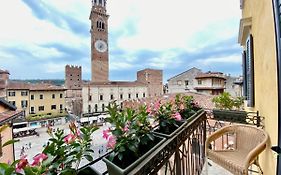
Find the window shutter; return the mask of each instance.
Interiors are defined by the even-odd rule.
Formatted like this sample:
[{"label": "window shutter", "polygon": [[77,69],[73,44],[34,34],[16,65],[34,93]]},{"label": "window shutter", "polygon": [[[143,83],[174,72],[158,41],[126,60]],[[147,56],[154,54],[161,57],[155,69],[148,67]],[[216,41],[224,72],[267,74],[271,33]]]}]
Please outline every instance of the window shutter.
[{"label": "window shutter", "polygon": [[243,95],[246,100],[247,100],[247,72],[246,57],[246,53],[244,50],[242,53],[242,63],[243,79]]},{"label": "window shutter", "polygon": [[247,72],[246,76],[247,80],[247,102],[248,102],[247,106],[249,107],[253,107],[254,105],[254,62],[253,45],[253,39],[252,35],[250,35],[247,40],[246,45],[246,60]]}]

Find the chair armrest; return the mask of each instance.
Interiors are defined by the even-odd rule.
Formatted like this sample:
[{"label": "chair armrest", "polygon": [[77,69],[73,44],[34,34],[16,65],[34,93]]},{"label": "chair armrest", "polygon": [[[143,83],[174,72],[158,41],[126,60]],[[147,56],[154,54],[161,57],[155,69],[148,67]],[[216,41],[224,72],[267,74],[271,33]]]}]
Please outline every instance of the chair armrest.
[{"label": "chair armrest", "polygon": [[214,141],[226,133],[230,132],[234,132],[236,130],[232,129],[231,125],[227,126],[226,126],[216,131],[209,136],[208,137],[206,140],[205,145],[205,150],[206,152],[208,148],[210,143],[213,141]]},{"label": "chair armrest", "polygon": [[268,134],[266,138],[266,139],[252,150],[252,151],[249,152],[246,158],[246,160],[244,166],[248,168],[248,167],[255,159],[266,147],[266,144],[268,140]]}]

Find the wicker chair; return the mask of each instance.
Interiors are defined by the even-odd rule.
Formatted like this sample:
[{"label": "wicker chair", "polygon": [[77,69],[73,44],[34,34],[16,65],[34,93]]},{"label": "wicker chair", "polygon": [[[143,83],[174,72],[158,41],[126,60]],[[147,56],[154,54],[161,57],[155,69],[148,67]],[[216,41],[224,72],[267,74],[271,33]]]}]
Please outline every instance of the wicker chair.
[{"label": "wicker chair", "polygon": [[[207,158],[211,159],[214,162],[236,175],[248,175],[248,169],[250,165],[255,164],[259,168],[261,175],[263,173],[258,161],[258,156],[266,147],[268,139],[268,134],[263,130],[254,126],[245,125],[241,124],[233,125],[226,126],[218,130],[209,136],[206,141],[206,145],[205,149]],[[215,150],[211,148],[211,143],[227,133],[234,133],[234,149],[220,150]]]}]

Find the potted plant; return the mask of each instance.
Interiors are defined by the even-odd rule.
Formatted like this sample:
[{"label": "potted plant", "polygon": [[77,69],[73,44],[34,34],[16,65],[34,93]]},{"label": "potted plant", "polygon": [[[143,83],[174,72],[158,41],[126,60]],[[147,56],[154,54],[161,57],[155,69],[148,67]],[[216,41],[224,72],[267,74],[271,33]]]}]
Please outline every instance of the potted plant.
[{"label": "potted plant", "polygon": [[155,136],[151,133],[152,127],[148,117],[145,106],[140,107],[137,111],[128,108],[120,112],[116,103],[111,103],[107,108],[109,112],[110,117],[105,120],[111,124],[109,128],[103,131],[103,136],[108,142],[107,147],[112,150],[112,153],[104,158],[103,159],[107,165],[108,173],[111,175],[120,175],[126,174],[129,172],[157,147],[164,142],[164,138],[159,137]]},{"label": "potted plant", "polygon": [[190,96],[186,95],[182,96],[181,94],[177,94],[175,97],[175,100],[176,110],[179,112],[183,119],[187,119],[191,117],[193,115],[198,111],[202,109],[198,104],[199,103],[195,103],[194,100],[193,96]]},{"label": "potted plant", "polygon": [[213,109],[213,111],[214,119],[224,121],[242,123],[247,123],[246,120],[247,115],[246,111],[244,111],[242,110],[243,102],[243,98],[241,97],[234,98],[227,92],[225,92],[214,98],[212,100],[215,104],[216,109]]},{"label": "potted plant", "polygon": [[[93,161],[92,155],[93,151],[90,147],[91,143],[91,134],[98,128],[87,128],[87,127],[79,129],[77,127],[74,123],[69,124],[70,132],[68,135],[65,135],[63,130],[58,129],[57,131],[53,133],[51,128],[48,128],[48,132],[51,137],[47,145],[42,152],[33,157],[33,162],[29,163],[26,155],[17,160],[10,164],[0,163],[0,171],[6,175],[34,175],[51,174],[65,175],[70,174],[74,175],[79,173],[79,166],[82,159],[85,158],[90,161]],[[16,141],[12,140],[7,143],[13,143]]]}]

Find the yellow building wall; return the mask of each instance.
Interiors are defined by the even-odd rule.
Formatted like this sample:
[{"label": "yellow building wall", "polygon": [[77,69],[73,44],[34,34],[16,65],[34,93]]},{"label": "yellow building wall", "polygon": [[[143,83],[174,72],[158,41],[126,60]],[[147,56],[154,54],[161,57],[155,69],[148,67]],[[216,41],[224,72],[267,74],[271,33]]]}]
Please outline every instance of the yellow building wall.
[{"label": "yellow building wall", "polygon": [[[9,145],[5,147],[2,150],[3,154],[0,158],[0,163],[6,163],[13,162],[14,160],[14,158],[13,145]],[[1,134],[2,140],[2,144],[3,144],[7,141],[12,139],[12,129],[9,127],[5,129]]]},{"label": "yellow building wall", "polygon": [[[23,100],[27,100],[27,102],[28,100],[26,109],[25,111],[27,116],[29,113],[28,114],[29,110],[29,90],[7,90],[11,92],[13,91],[15,92],[15,96],[8,96],[7,94],[7,101],[15,101],[15,106],[16,106],[18,110],[23,110],[22,106],[21,105],[21,101]],[[21,93],[23,91],[27,91],[28,93],[28,95],[26,96],[22,96]]]},{"label": "yellow building wall", "polygon": [[272,145],[277,145],[278,135],[278,109],[277,76],[277,68],[275,46],[276,48],[275,37],[274,20],[272,4],[272,0],[245,0],[244,8],[242,11],[242,18],[252,17],[252,23],[251,34],[253,35],[254,47],[254,70],[255,92],[255,108],[245,108],[248,110],[259,111],[259,114],[263,117],[265,117],[265,129],[268,133],[270,137],[269,143],[266,149],[260,157],[260,162],[265,175],[272,175],[276,174],[276,156],[270,149]]},{"label": "yellow building wall", "polygon": [[[31,107],[34,107],[36,115],[37,114],[43,114],[50,113],[55,114],[60,112],[60,104],[64,105],[62,107],[63,111],[65,107],[65,91],[61,90],[59,91],[30,91],[30,95],[34,95],[34,100],[30,100],[30,104],[29,111]],[[51,110],[51,105],[56,105],[56,110]],[[44,111],[39,111],[39,106],[44,106]],[[42,94],[43,95],[43,99],[40,99],[40,95]],[[52,95],[53,94],[55,94],[55,98],[53,100]],[[60,94],[64,94],[62,96],[62,98],[60,98]]]}]

